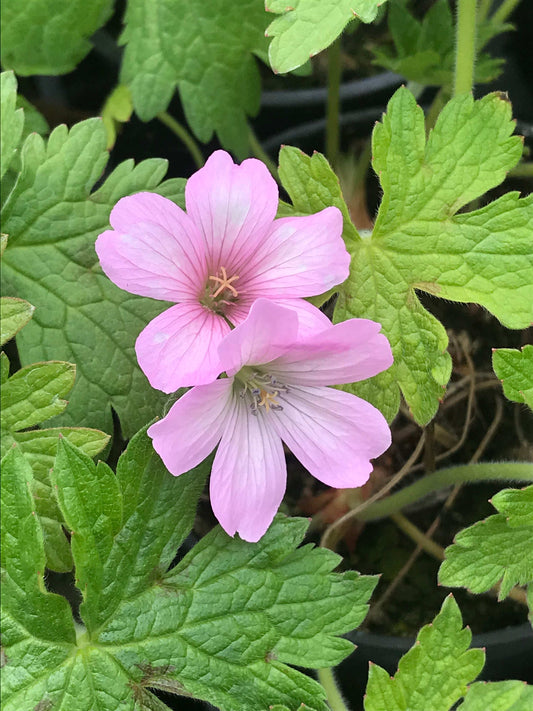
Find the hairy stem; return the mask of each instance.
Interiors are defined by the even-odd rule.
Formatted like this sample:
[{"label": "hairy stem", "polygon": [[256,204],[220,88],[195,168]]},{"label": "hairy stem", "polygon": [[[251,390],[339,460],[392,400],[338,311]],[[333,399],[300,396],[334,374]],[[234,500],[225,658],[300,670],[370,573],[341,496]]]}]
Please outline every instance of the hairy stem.
[{"label": "hairy stem", "polygon": [[182,142],[187,148],[197,167],[200,168],[204,165],[205,161],[197,143],[187,129],[174,118],[166,112],[161,112],[157,117],[160,121],[170,129]]},{"label": "hairy stem", "polygon": [[457,5],[456,55],[455,68],[454,96],[471,92],[473,85],[476,42],[476,0],[458,0]]},{"label": "hairy stem", "polygon": [[326,156],[331,166],[335,169],[337,164],[340,144],[339,131],[340,89],[341,77],[341,41],[340,37],[329,47],[328,54],[328,90],[326,120]]},{"label": "hairy stem", "polygon": [[456,484],[480,482],[485,481],[533,482],[533,464],[524,462],[502,462],[500,463],[484,463],[456,466],[443,469],[428,475],[388,497],[372,503],[356,515],[359,520],[369,521],[379,519],[400,511],[427,495]]},{"label": "hairy stem", "polygon": [[317,672],[318,680],[325,689],[327,698],[327,703],[332,711],[348,711],[348,707],[346,706],[337,686],[332,670],[329,667],[324,669],[318,669]]}]

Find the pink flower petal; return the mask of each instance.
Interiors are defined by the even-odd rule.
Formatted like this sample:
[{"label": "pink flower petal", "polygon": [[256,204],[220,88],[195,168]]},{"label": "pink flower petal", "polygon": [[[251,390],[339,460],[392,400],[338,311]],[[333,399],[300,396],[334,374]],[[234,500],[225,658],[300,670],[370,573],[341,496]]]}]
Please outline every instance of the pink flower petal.
[{"label": "pink flower petal", "polygon": [[331,388],[293,386],[288,393],[281,393],[277,398],[284,410],[267,413],[273,428],[295,455],[314,477],[333,487],[358,487],[366,482],[373,467],[369,460],[380,455],[391,445],[390,429],[383,415],[369,403],[351,394]]},{"label": "pink flower petal", "polygon": [[[276,298],[271,300],[279,306],[295,311],[298,316],[298,338],[302,337],[306,337],[324,330],[330,328],[332,324],[328,317],[317,308],[303,299]],[[235,326],[241,324],[246,318],[254,301],[245,299],[240,299],[237,303],[233,304],[227,308],[225,314],[229,321]]]},{"label": "pink flower petal", "polygon": [[320,294],[341,283],[348,277],[350,258],[341,236],[343,224],[342,215],[336,207],[329,207],[316,214],[307,216],[282,218],[275,221],[268,234],[259,245],[248,264],[239,284],[244,294],[256,297],[263,296],[268,298],[285,297],[294,298]]},{"label": "pink flower petal", "polygon": [[116,231],[109,230],[99,235],[95,247],[102,267],[107,276],[121,288],[131,293],[163,300],[177,301],[197,298],[207,278],[207,268],[202,237],[188,216],[168,199],[152,193],[140,193],[120,199],[109,217]]},{"label": "pink flower petal", "polygon": [[381,327],[379,323],[365,319],[350,319],[335,325],[330,325],[329,329],[309,336],[278,357],[269,367],[269,371],[279,380],[297,385],[334,385],[359,381],[369,378],[390,367],[393,361],[392,352],[387,338],[379,332]]},{"label": "pink flower petal", "polygon": [[179,387],[209,383],[217,377],[222,371],[217,349],[219,344],[231,329],[222,317],[206,309],[197,303],[182,303],[171,307],[151,321],[140,334],[135,344],[138,363],[153,387],[168,393],[176,391]]},{"label": "pink flower petal", "polygon": [[152,438],[154,448],[171,474],[177,476],[192,469],[205,459],[216,446],[221,437],[233,398],[232,390],[233,384],[232,379],[220,379],[209,384],[191,389],[176,402],[165,417],[148,428],[148,435]]},{"label": "pink flower petal", "polygon": [[296,340],[298,332],[298,317],[296,311],[279,306],[275,302],[265,299],[258,299],[252,306],[247,318],[224,338],[220,344],[218,351],[222,367],[229,375],[233,375],[244,365],[256,365],[268,362],[286,352],[292,343]]},{"label": "pink flower petal", "polygon": [[247,159],[239,166],[234,164],[229,154],[219,150],[210,156],[204,167],[191,176],[187,182],[185,192],[187,212],[205,238],[211,270],[222,266],[231,271],[231,275],[238,274],[262,242],[276,214],[278,203],[278,189],[266,166],[256,159]]},{"label": "pink flower petal", "polygon": [[232,537],[237,532],[244,540],[254,542],[260,539],[269,526],[282,500],[286,484],[286,466],[281,440],[270,427],[262,412],[253,417],[246,402],[236,397],[214,460],[210,483],[210,500],[215,515],[226,532]]}]

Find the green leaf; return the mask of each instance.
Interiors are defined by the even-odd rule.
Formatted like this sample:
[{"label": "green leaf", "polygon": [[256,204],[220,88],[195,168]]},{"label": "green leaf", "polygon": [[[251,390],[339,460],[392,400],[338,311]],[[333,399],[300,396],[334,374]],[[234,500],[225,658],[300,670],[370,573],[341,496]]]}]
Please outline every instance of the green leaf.
[{"label": "green leaf", "polygon": [[519,160],[522,149],[520,137],[510,135],[514,129],[508,102],[494,93],[475,101],[469,96],[454,97],[444,108],[426,142],[423,113],[409,90],[402,88],[395,93],[381,122],[373,131],[373,165],[383,187],[383,197],[372,235],[351,245],[352,261],[350,276],[340,291],[333,319],[338,322],[351,317],[370,318],[380,323],[392,346],[395,364],[385,374],[346,388],[371,401],[391,420],[399,406],[399,386],[417,421],[425,425],[435,414],[451,372],[451,359],[446,350],[448,340],[444,327],[420,304],[415,289],[454,301],[480,303],[511,329],[527,327],[533,319],[533,254],[530,235],[533,224],[533,194],[521,200],[517,193],[509,193],[478,210],[456,214],[458,210],[502,181],[507,171]]},{"label": "green leaf", "polygon": [[[17,83],[13,72],[9,71],[0,73],[0,178],[3,178],[10,164],[14,157],[22,135],[24,120],[23,111],[16,107],[17,89]],[[6,27],[4,26],[3,38],[2,45],[5,40]]]},{"label": "green leaf", "polygon": [[[118,464],[116,483],[107,469],[98,470],[87,457],[63,440],[54,470],[64,514],[73,530],[73,549],[84,596],[81,612],[91,631],[79,631],[76,645],[55,662],[54,647],[41,647],[25,657],[14,643],[4,650],[10,665],[7,674],[15,689],[3,695],[5,711],[41,706],[68,711],[74,707],[82,711],[145,708],[161,710],[167,708],[150,693],[148,687],[197,696],[217,705],[223,711],[265,711],[275,703],[294,709],[304,702],[311,711],[328,711],[320,684],[286,665],[326,666],[340,662],[354,646],[338,636],[361,623],[367,611],[367,601],[377,580],[352,572],[343,575],[330,572],[340,562],[337,554],[307,545],[297,549],[308,523],[304,520],[279,517],[257,545],[229,538],[218,526],[195,546],[177,566],[166,572],[193,521],[195,504],[204,485],[208,463],[175,479],[164,469],[144,430],[133,438]],[[122,498],[121,523],[118,491]],[[31,677],[21,671],[29,666]],[[24,552],[26,540],[17,547]]]},{"label": "green leaf", "polygon": [[43,530],[46,559],[46,567],[52,570],[62,572],[70,571],[74,566],[69,542],[63,530],[64,521],[50,479],[49,473],[54,464],[60,435],[91,457],[95,456],[104,449],[110,439],[108,435],[98,430],[83,428],[51,428],[12,433],[12,438],[19,446],[25,457],[32,467],[33,475],[32,491],[35,501],[35,508]]},{"label": "green leaf", "polygon": [[122,85],[118,85],[107,98],[102,111],[102,117],[107,134],[107,142],[106,147],[109,151],[114,146],[117,135],[117,128],[120,124],[130,120],[133,109],[131,93],[128,87]]},{"label": "green leaf", "polygon": [[[79,363],[79,372],[67,412],[54,424],[91,426],[112,431],[112,406],[119,416],[125,437],[129,437],[162,409],[166,396],[153,390],[137,365],[134,348],[135,339],[147,323],[165,308],[166,304],[134,296],[119,289],[101,272],[94,249],[95,237],[107,228],[110,210],[120,197],[142,190],[156,190],[166,170],[167,162],[159,159],[145,160],[134,168],[133,161],[121,162],[96,192],[89,193],[108,161],[105,130],[100,119],[91,119],[75,125],[69,132],[64,125],[54,129],[47,143],[35,133],[29,136],[22,150],[22,172],[2,211],[3,229],[11,235],[1,265],[5,291],[26,299],[37,307],[38,313],[17,338],[21,361],[25,364],[52,357]],[[178,201],[183,194],[183,181],[172,180],[160,186],[160,193]]]},{"label": "green leaf", "polygon": [[269,59],[274,73],[285,73],[297,68],[330,45],[342,32],[348,23],[355,18],[366,23],[372,22],[375,18],[382,0],[322,0],[295,0],[288,6],[286,0],[266,0],[265,5],[266,10],[280,15],[267,28],[266,35],[274,38],[269,48]]},{"label": "green leaf", "polygon": [[84,454],[66,440],[62,439],[59,444],[56,460],[51,476],[52,483],[56,490],[59,504],[72,535],[71,544],[76,570],[76,583],[82,592],[84,600],[79,611],[90,630],[99,601],[102,589],[103,563],[108,557],[115,537],[122,525],[122,496],[118,482],[114,474],[106,464],[100,461],[96,467],[91,458]]},{"label": "green leaf", "polygon": [[91,49],[89,38],[96,30],[104,24],[111,13],[113,5],[112,0],[92,0],[89,4],[83,0],[57,0],[51,5],[45,0],[27,0],[22,3],[17,0],[3,0],[1,8],[1,21],[3,26],[1,60],[3,66],[12,69],[19,75],[44,74],[63,74],[72,71]]},{"label": "green leaf", "polygon": [[24,432],[17,431],[29,427],[33,427],[49,417],[63,411],[67,404],[63,398],[73,386],[76,367],[70,363],[58,362],[38,363],[21,369],[7,380],[9,363],[5,357],[3,364],[1,402],[2,456],[13,443],[17,443],[31,465],[33,472],[32,490],[35,500],[34,505],[43,529],[47,568],[63,572],[73,569],[73,564],[69,543],[63,531],[63,517],[59,509],[49,478],[49,470],[53,466],[59,435],[63,436],[79,446],[90,456],[94,456],[104,448],[109,440],[109,436],[97,430],[64,428],[56,429],[34,429]]},{"label": "green leaf", "polygon": [[72,546],[77,575],[85,598],[81,613],[89,629],[94,630],[108,618],[123,600],[134,597],[148,587],[164,573],[192,525],[196,503],[205,482],[207,467],[201,465],[191,472],[178,478],[171,477],[154,451],[151,442],[144,429],[133,438],[118,464],[116,479],[105,465],[95,466],[90,458],[65,441],[57,458],[52,477],[58,492],[59,502],[68,526],[73,532]]},{"label": "green leaf", "polygon": [[15,431],[31,427],[63,411],[68,403],[62,398],[72,389],[75,378],[75,366],[70,363],[52,361],[45,363],[37,363],[23,368],[15,373],[2,388],[1,399],[2,430]]},{"label": "green leaf", "polygon": [[493,351],[493,367],[497,376],[502,382],[505,396],[511,401],[527,404],[533,411],[533,345],[525,345],[521,351],[502,348]]},{"label": "green leaf", "polygon": [[501,681],[491,683],[477,682],[470,686],[463,702],[459,707],[458,711],[512,711],[529,711],[533,706],[533,687],[521,681]]},{"label": "green leaf", "polygon": [[484,652],[480,649],[469,649],[472,636],[469,628],[462,628],[461,613],[453,597],[449,596],[444,602],[441,610],[433,622],[420,630],[415,644],[400,660],[397,673],[392,677],[382,668],[371,663],[365,699],[365,711],[447,711],[465,694],[468,683],[478,675],[484,664]]},{"label": "green leaf", "polygon": [[219,0],[207,3],[203,0],[161,0],[157,4],[150,0],[129,0],[125,18],[126,27],[120,41],[126,45],[121,72],[121,82],[130,87],[136,112],[142,120],[147,121],[166,109],[177,86],[188,124],[201,141],[209,142],[215,130],[223,146],[234,151],[241,157],[248,156],[248,131],[246,116],[258,113],[260,98],[260,77],[253,54],[265,59],[267,43],[264,33],[269,18],[258,0]]},{"label": "green leaf", "polygon": [[30,493],[31,468],[19,450],[14,447],[2,461],[2,597],[2,643],[3,647],[2,698],[4,710],[13,709],[34,708],[32,704],[26,704],[26,687],[40,686],[42,674],[51,673],[63,664],[70,654],[75,640],[75,630],[68,602],[60,596],[46,592],[43,581],[44,567],[44,554],[42,534],[38,520],[33,509],[33,499]]},{"label": "green leaf", "polygon": [[463,586],[475,593],[484,592],[501,581],[499,600],[504,599],[514,585],[521,585],[533,582],[533,548],[531,544],[533,537],[533,485],[521,490],[508,490],[495,496],[492,502],[502,513],[491,516],[463,530],[456,536],[454,544],[446,549],[446,558],[439,569],[439,582],[447,586]]},{"label": "green leaf", "polygon": [[[394,44],[394,51],[385,45],[374,49],[375,63],[400,74],[409,80],[425,85],[432,85],[450,87],[453,81],[455,60],[454,45],[455,31],[452,14],[448,0],[437,0],[424,15],[422,21],[418,21],[407,9],[405,0],[391,0],[389,4],[388,20],[389,28]],[[481,51],[491,37],[513,28],[511,25],[500,23],[496,24],[491,20],[485,20],[476,27],[477,55],[475,69],[475,83],[489,82],[500,74],[503,60],[494,58]]]},{"label": "green leaf", "polygon": [[279,155],[279,175],[284,187],[287,191],[296,210],[304,214],[311,214],[330,206],[335,206],[340,210],[343,216],[343,238],[348,249],[361,240],[359,235],[350,218],[349,212],[342,194],[338,178],[332,170],[327,160],[322,154],[315,152],[312,157],[308,156],[300,150],[291,146],[282,146]]},{"label": "green leaf", "polygon": [[17,334],[19,330],[27,324],[33,315],[34,308],[31,304],[24,300],[11,297],[2,297],[0,300],[0,322],[1,326],[0,345],[3,345]]},{"label": "green leaf", "polygon": [[294,551],[305,531],[306,521],[278,517],[260,543],[252,544],[230,538],[218,527],[209,534],[173,569],[155,586],[133,600],[127,599],[97,637],[101,649],[112,649],[123,666],[132,669],[157,667],[162,659],[170,660],[172,667],[164,671],[163,678],[182,684],[188,692],[227,710],[258,711],[276,703],[292,706],[304,702],[317,711],[325,711],[323,692],[317,683],[286,666],[286,662],[307,666],[326,666],[337,663],[349,653],[351,646],[346,640],[335,639],[336,635],[361,622],[366,612],[366,602],[377,580],[330,574],[340,559],[329,551],[308,547]]}]

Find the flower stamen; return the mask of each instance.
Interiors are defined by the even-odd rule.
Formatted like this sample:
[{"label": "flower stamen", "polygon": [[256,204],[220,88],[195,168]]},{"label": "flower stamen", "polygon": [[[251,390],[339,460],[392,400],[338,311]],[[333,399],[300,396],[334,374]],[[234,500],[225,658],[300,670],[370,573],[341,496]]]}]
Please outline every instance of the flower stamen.
[{"label": "flower stamen", "polygon": [[216,290],[210,297],[214,298],[218,297],[225,289],[228,289],[234,297],[238,297],[238,292],[231,283],[239,279],[239,275],[235,275],[229,278],[228,279],[227,273],[225,267],[221,266],[220,270],[222,277],[210,275],[208,279],[213,281],[219,284]]}]

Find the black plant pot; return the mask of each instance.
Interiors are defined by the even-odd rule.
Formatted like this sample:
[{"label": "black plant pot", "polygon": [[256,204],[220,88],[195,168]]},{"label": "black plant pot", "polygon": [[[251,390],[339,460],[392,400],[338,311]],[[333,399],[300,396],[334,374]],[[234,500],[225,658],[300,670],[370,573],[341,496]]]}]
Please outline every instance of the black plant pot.
[{"label": "black plant pot", "polygon": [[[363,698],[367,682],[369,661],[375,663],[387,670],[391,675],[395,673],[400,659],[415,642],[415,638],[398,637],[355,631],[346,636],[357,645],[357,649],[335,670],[344,696],[349,703],[352,711],[359,711],[363,709]],[[473,635],[471,647],[484,648],[486,652],[486,661],[485,666],[479,677],[480,680],[491,681],[510,679],[517,679],[533,683],[533,630],[529,623],[486,633]]]}]

